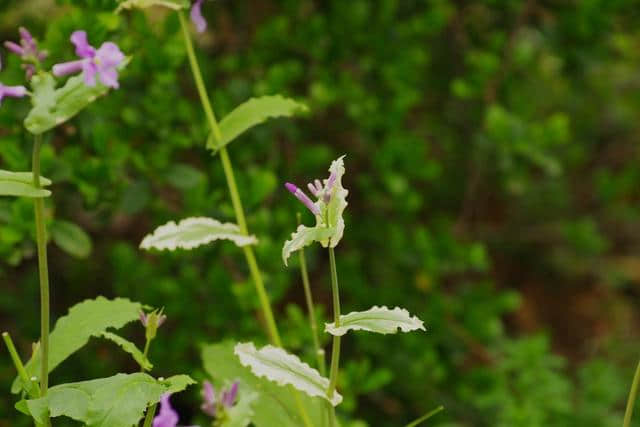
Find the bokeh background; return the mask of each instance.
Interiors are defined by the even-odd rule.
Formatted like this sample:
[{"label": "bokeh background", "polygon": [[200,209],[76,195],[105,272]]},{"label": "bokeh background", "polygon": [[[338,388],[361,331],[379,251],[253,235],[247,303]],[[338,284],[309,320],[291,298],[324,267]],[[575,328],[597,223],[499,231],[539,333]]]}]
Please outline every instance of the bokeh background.
[{"label": "bokeh background", "polygon": [[[247,133],[229,147],[251,229],[261,239],[257,254],[287,347],[313,361],[297,262],[285,269],[280,258],[281,245],[294,228],[301,205],[282,189],[285,179],[301,183],[325,174],[330,160],[347,153],[345,185],[350,191],[346,234],[337,252],[344,311],[365,309],[375,304],[402,305],[427,322],[428,332],[392,336],[350,334],[344,343],[343,372],[339,386],[346,398],[339,411],[350,426],[400,426],[442,403],[447,409],[429,423],[436,426],[618,427],[639,351],[640,255],[640,2],[631,0],[349,0],[219,0],[204,2],[210,30],[196,38],[199,58],[219,117],[251,96],[280,93],[305,101],[312,110],[307,116],[270,122]],[[26,25],[51,53],[47,65],[74,57],[68,38],[75,29],[86,29],[93,44],[113,39],[134,58],[121,77],[122,86],[49,135],[43,154],[43,174],[55,181],[47,207],[51,230],[50,261],[54,320],[84,298],[123,296],[165,309],[169,317],[150,353],[157,374],[190,373],[202,379],[199,344],[230,338],[265,342],[257,312],[258,303],[240,251],[230,244],[215,244],[189,252],[143,254],[137,246],[144,235],[166,221],[199,214],[232,221],[233,214],[219,160],[204,149],[207,129],[187,63],[176,15],[158,8],[114,15],[115,0],[4,0],[0,5],[0,40],[17,40],[17,26]],[[0,199],[0,326],[12,333],[25,359],[38,335],[38,292],[32,204],[29,200]],[[52,383],[135,371],[135,364],[109,344],[96,340],[53,372]],[[0,109],[0,168],[29,171],[32,140],[20,124],[29,108],[27,101],[4,100]],[[15,398],[7,393],[14,371],[6,351],[0,351],[0,426],[28,425],[12,408]],[[307,251],[313,288],[324,319],[330,297],[327,256],[317,248]],[[198,421],[199,391],[194,388],[174,398],[186,424]],[[22,83],[18,60],[2,50],[2,83]],[[126,334],[141,343],[143,328],[131,324]]]}]

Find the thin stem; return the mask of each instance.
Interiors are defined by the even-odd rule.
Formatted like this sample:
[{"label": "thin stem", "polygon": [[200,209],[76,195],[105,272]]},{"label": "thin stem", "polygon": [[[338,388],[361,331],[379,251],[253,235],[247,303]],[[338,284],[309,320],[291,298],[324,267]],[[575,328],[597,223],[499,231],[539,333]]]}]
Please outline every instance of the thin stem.
[{"label": "thin stem", "polygon": [[415,427],[443,410],[444,410],[444,406],[440,406],[424,415],[419,418],[408,424],[407,425],[406,427]]},{"label": "thin stem", "polygon": [[628,399],[624,418],[623,427],[629,427],[630,425],[633,412],[638,390],[638,386],[640,382],[640,361],[639,361],[635,372],[630,391]]},{"label": "thin stem", "polygon": [[[49,280],[47,254],[47,241],[44,217],[44,202],[42,198],[34,198],[36,234],[39,273],[41,308],[41,332],[40,343],[41,359],[40,388],[41,396],[46,396],[48,389],[48,368],[49,346],[49,330],[50,326],[49,321],[50,314],[49,301]],[[40,151],[42,140],[41,135],[35,135],[35,139],[33,151],[32,169],[33,173],[33,183],[36,188],[40,188]]]},{"label": "thin stem", "polygon": [[25,368],[17,352],[13,342],[8,332],[3,332],[2,336],[6,346],[10,354],[11,358],[20,378],[23,383],[25,388],[29,392],[30,397],[35,398],[39,397],[37,392],[36,394],[37,388],[33,391],[33,387],[30,387],[31,381]]},{"label": "thin stem", "polygon": [[[312,334],[314,349],[317,360],[318,368],[322,376],[325,376],[326,372],[325,360],[324,355],[324,351],[321,347],[318,335],[318,329],[315,314],[313,299],[312,293],[309,280],[304,250],[303,248],[299,250],[299,260],[301,273],[308,313],[309,321]],[[300,214],[298,214],[298,223],[300,223]]]},{"label": "thin stem", "polygon": [[[331,273],[331,280],[333,300],[334,323],[336,327],[340,327],[340,305],[339,290],[335,257],[334,248],[329,247],[329,253]],[[331,363],[330,368],[329,386],[327,392],[328,399],[332,399],[336,386],[339,368],[340,348],[340,336],[334,335],[333,339]],[[331,427],[336,425],[335,408],[331,407],[330,423]]]},{"label": "thin stem", "polygon": [[157,403],[155,403],[149,407],[147,411],[143,425],[143,427],[151,427],[153,419],[154,419]]},{"label": "thin stem", "polygon": [[[182,12],[178,12],[190,65],[202,105],[217,146],[221,140],[220,130],[214,114],[202,76],[192,43],[188,26]],[[262,309],[262,313],[267,325],[267,329],[271,342],[278,347],[282,347],[281,341],[268,296],[265,289],[261,273],[258,267],[253,250],[251,246],[245,246],[243,249]],[[243,234],[249,235],[243,208],[234,175],[232,165],[225,147],[221,147],[219,152],[238,226]]]}]

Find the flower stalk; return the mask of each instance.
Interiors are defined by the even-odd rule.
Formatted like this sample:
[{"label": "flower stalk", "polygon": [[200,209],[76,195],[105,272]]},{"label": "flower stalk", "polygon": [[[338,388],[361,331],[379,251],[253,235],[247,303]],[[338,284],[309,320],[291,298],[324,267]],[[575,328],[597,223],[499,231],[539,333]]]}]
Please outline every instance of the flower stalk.
[{"label": "flower stalk", "polygon": [[[40,387],[40,395],[43,397],[47,395],[48,387],[48,369],[49,347],[50,314],[49,297],[49,279],[47,253],[47,243],[46,230],[44,216],[44,199],[35,197],[34,202],[36,233],[39,275],[41,307],[41,325],[40,350],[41,354]],[[41,188],[40,177],[40,152],[42,141],[42,136],[38,134],[35,136],[32,161],[33,183],[35,188]],[[51,424],[48,417],[45,425]]]},{"label": "flower stalk", "polygon": [[[333,247],[328,247],[329,252],[331,275],[331,281],[333,301],[334,322],[337,328],[340,326],[340,306],[339,289],[334,249]],[[335,334],[333,338],[331,363],[330,368],[329,386],[327,391],[327,395],[330,400],[333,396],[337,382],[339,367],[340,351],[341,337]],[[336,425],[335,409],[331,406],[330,420],[330,424],[332,427]]]},{"label": "flower stalk", "polygon": [[631,420],[634,408],[635,402],[637,398],[638,387],[640,383],[640,361],[639,361],[635,372],[631,387],[629,394],[624,417],[623,427],[630,427],[631,423]]}]

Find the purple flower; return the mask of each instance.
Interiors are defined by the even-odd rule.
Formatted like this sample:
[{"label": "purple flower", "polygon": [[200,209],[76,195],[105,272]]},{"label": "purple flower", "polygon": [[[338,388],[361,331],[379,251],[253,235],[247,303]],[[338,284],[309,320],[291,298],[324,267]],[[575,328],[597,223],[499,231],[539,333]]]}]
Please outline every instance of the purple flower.
[{"label": "purple flower", "polygon": [[216,417],[218,413],[218,410],[224,410],[233,407],[236,402],[239,386],[238,382],[234,382],[229,389],[221,391],[217,397],[215,391],[215,390],[212,384],[208,381],[204,381],[202,393],[203,401],[201,408],[206,414],[212,417]]},{"label": "purple flower", "polygon": [[36,70],[36,66],[39,66],[40,62],[44,60],[48,55],[47,51],[41,50],[43,51],[38,50],[37,43],[28,30],[21,26],[19,29],[20,37],[20,44],[10,41],[5,41],[4,44],[6,48],[17,55],[19,55],[25,63],[22,64],[22,68],[26,71],[27,80],[30,80]]},{"label": "purple flower", "polygon": [[176,427],[178,423],[179,419],[178,413],[174,410],[170,403],[170,393],[166,393],[161,396],[160,402],[160,409],[158,413],[153,420],[153,427]]},{"label": "purple flower", "polygon": [[195,0],[191,9],[190,13],[190,17],[198,32],[203,32],[207,27],[207,23],[202,15],[201,8],[203,0]]},{"label": "purple flower", "polygon": [[0,104],[4,97],[16,97],[14,98],[24,97],[27,93],[27,89],[23,86],[6,86],[0,83]]},{"label": "purple flower", "polygon": [[76,46],[76,53],[81,59],[53,65],[53,74],[58,77],[83,71],[85,84],[93,87],[96,83],[96,74],[104,85],[113,88],[119,88],[117,67],[121,64],[125,57],[116,44],[112,42],[104,42],[97,50],[87,42],[87,35],[85,31],[75,31],[71,36],[71,42]]},{"label": "purple flower", "polygon": [[291,183],[285,183],[285,187],[297,198],[315,215],[320,215],[320,210],[308,196],[299,188],[295,185]]},{"label": "purple flower", "polygon": [[140,320],[143,325],[143,326],[148,327],[150,318],[153,316],[156,316],[156,326],[159,327],[164,323],[167,318],[167,316],[163,314],[162,313],[162,309],[161,311],[156,313],[155,311],[151,313],[148,314],[141,311],[139,315]]}]

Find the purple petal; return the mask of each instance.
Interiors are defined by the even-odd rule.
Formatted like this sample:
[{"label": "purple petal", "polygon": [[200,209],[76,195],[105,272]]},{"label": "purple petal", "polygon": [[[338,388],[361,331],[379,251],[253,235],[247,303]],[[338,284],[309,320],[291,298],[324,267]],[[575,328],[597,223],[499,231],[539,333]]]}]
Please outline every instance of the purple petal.
[{"label": "purple petal", "polygon": [[153,427],[176,427],[179,420],[179,417],[177,413],[172,407],[170,403],[170,393],[165,393],[160,400],[160,409],[158,413],[155,417],[153,421]]},{"label": "purple petal", "polygon": [[35,50],[36,49],[36,45],[35,41],[30,33],[26,28],[20,26],[19,31],[21,37],[21,41],[28,47]]},{"label": "purple petal", "polygon": [[77,60],[56,64],[52,68],[53,74],[58,77],[76,73],[82,70],[86,61],[87,60]]},{"label": "purple petal", "polygon": [[204,381],[202,393],[203,401],[201,408],[206,414],[212,417],[216,417],[216,405],[215,390],[212,384],[208,381]]},{"label": "purple petal", "polygon": [[314,215],[320,215],[320,210],[306,194],[296,186],[291,183],[286,183],[285,186],[290,192],[294,194],[294,196],[300,200]]},{"label": "purple petal", "polygon": [[104,42],[100,47],[95,53],[95,61],[98,65],[100,70],[102,70],[119,66],[125,57],[123,53],[115,43],[111,42]]},{"label": "purple petal", "polygon": [[82,66],[83,71],[84,81],[87,86],[95,86],[96,82],[97,67],[94,61],[84,60]]},{"label": "purple petal", "polygon": [[193,5],[190,12],[190,17],[192,21],[195,26],[197,31],[201,33],[206,30],[207,26],[207,22],[202,15],[201,11],[201,7],[204,0],[196,0]]},{"label": "purple petal", "polygon": [[76,46],[76,52],[77,56],[84,58],[92,58],[95,54],[95,49],[88,43],[87,36],[87,32],[80,30],[73,32],[70,38],[71,42]]},{"label": "purple petal", "polygon": [[139,318],[143,326],[147,327],[148,319],[147,314],[142,311],[141,311],[139,315]]},{"label": "purple petal", "polygon": [[[110,87],[116,89],[119,87],[118,78],[118,72],[114,69],[110,69],[99,72],[99,76],[100,80],[105,86]],[[160,320],[159,318],[157,326],[160,326]]]},{"label": "purple petal", "polygon": [[36,70],[35,66],[32,64],[22,64],[21,67],[25,70],[25,74],[27,81],[30,81],[34,74],[35,74]]},{"label": "purple petal", "polygon": [[234,382],[228,391],[223,392],[222,404],[228,408],[231,408],[234,404],[237,396],[238,390],[238,382]]},{"label": "purple petal", "polygon": [[312,194],[313,196],[317,197],[318,195],[318,191],[314,185],[313,183],[308,183],[307,186],[309,190]]},{"label": "purple petal", "polygon": [[0,96],[19,97],[24,97],[27,93],[27,89],[23,86],[7,86],[0,84]]},{"label": "purple petal", "polygon": [[328,191],[332,188],[335,182],[336,178],[336,173],[332,172],[331,173],[327,181],[327,182],[326,186]]},{"label": "purple petal", "polygon": [[5,41],[4,44],[7,49],[16,54],[21,56],[25,53],[23,48],[19,45],[13,42],[9,41]]}]

